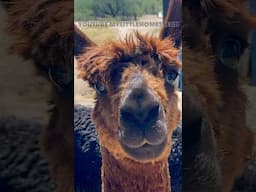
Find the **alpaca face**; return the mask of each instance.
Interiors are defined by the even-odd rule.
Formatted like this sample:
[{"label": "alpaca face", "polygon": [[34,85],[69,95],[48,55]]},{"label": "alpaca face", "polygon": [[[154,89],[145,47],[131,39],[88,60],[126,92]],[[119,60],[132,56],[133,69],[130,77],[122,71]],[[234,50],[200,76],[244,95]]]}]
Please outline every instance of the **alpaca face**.
[{"label": "alpaca face", "polygon": [[[159,63],[157,63],[147,56],[148,60],[140,61],[139,60],[126,63],[124,67],[119,74],[115,71],[114,79],[111,79],[104,93],[98,93],[98,102],[96,106],[96,111],[98,106],[105,104],[105,100],[109,100],[112,105],[104,105],[111,110],[107,113],[113,113],[112,122],[108,127],[115,127],[115,132],[113,136],[116,141],[121,148],[125,155],[139,161],[145,161],[154,160],[161,156],[165,149],[170,149],[171,132],[177,127],[173,123],[177,117],[177,96],[175,92],[177,90],[178,66],[173,62],[169,69],[160,69]],[[108,93],[112,91],[113,91],[109,96]],[[115,99],[111,100],[113,95]],[[114,83],[119,80],[118,84]]]},{"label": "alpaca face", "polygon": [[132,157],[138,160],[147,160],[156,158],[161,155],[167,144],[168,136],[168,127],[169,125],[167,116],[171,116],[171,111],[176,109],[167,107],[172,103],[177,101],[173,97],[176,85],[178,74],[178,67],[174,64],[169,70],[163,71],[157,68],[157,64],[152,61],[151,65],[156,65],[151,67],[146,67],[151,62],[147,60],[145,66],[133,64],[126,69],[124,71],[122,75],[122,83],[123,87],[120,94],[121,96],[118,102],[118,128],[119,126],[118,135],[118,139],[124,151]]},{"label": "alpaca face", "polygon": [[176,92],[177,88],[178,75],[181,65],[177,59],[178,51],[173,47],[171,40],[160,40],[154,37],[135,34],[135,36],[130,36],[124,41],[111,43],[102,47],[93,47],[87,50],[83,56],[79,59],[81,75],[84,79],[89,81],[90,85],[95,88],[97,93],[96,104],[94,111],[94,118],[101,145],[113,154],[117,158],[129,158],[138,161],[155,161],[168,158],[171,147],[171,136],[173,131],[177,126],[179,118],[179,113],[177,105],[178,101]]}]

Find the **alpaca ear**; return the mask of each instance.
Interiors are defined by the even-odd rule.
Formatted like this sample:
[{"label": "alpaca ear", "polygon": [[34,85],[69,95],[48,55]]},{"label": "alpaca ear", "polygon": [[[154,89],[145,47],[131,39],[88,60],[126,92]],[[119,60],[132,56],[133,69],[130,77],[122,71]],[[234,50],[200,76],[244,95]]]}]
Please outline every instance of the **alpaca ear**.
[{"label": "alpaca ear", "polygon": [[168,37],[173,39],[174,44],[175,42],[175,47],[180,47],[181,43],[181,37],[182,29],[181,22],[182,16],[181,18],[182,6],[182,0],[169,0],[168,10],[165,18],[164,19],[164,24],[160,32],[160,39],[163,39]]},{"label": "alpaca ear", "polygon": [[94,85],[100,82],[104,82],[104,80],[105,76],[104,76],[108,61],[108,57],[105,57],[102,53],[105,49],[97,46],[90,46],[92,47],[87,47],[83,52],[78,58],[77,63],[78,61],[77,67],[79,74],[78,72],[78,77],[84,79],[82,80],[88,81],[91,86],[96,86]]},{"label": "alpaca ear", "polygon": [[77,56],[78,56],[83,53],[85,48],[92,46],[93,46],[96,44],[88,38],[75,24],[74,26],[74,55]]},{"label": "alpaca ear", "polygon": [[255,29],[256,25],[256,17],[249,11],[248,6],[249,1],[247,0],[232,0],[228,1],[210,0],[202,0],[201,3],[201,10],[207,14],[213,20],[217,19],[218,20],[221,15],[221,21],[228,21],[232,23],[236,23],[242,25],[241,28],[245,28],[249,30],[254,29]]},{"label": "alpaca ear", "polygon": [[96,44],[91,40],[75,25],[74,26],[74,54],[77,59],[77,65],[76,67],[78,71],[78,78],[80,78],[86,81],[88,81],[91,86],[95,86],[93,85],[99,80],[98,76],[99,70],[97,69],[98,65],[96,63],[98,53]]}]

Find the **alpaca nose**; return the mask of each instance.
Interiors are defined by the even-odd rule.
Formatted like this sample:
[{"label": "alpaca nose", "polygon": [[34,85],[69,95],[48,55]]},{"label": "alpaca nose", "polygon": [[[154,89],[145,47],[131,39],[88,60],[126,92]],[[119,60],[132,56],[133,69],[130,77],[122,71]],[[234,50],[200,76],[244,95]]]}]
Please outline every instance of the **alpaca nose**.
[{"label": "alpaca nose", "polygon": [[147,88],[141,87],[136,87],[130,91],[130,93],[126,98],[120,108],[120,113],[121,121],[122,121],[124,125],[136,125],[136,127],[140,126],[144,127],[148,127],[153,125],[157,120],[159,116],[160,107],[159,103],[155,97]]}]

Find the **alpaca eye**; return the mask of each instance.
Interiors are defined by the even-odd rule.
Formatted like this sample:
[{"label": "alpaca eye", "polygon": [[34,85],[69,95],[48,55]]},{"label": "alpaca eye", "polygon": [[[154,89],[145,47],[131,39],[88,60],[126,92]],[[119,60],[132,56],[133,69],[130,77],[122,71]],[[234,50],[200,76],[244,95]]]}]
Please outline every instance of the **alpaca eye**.
[{"label": "alpaca eye", "polygon": [[67,70],[64,69],[58,66],[52,66],[51,68],[50,66],[48,73],[50,77],[51,80],[56,84],[62,87],[67,85],[72,82],[72,73]]},{"label": "alpaca eye", "polygon": [[220,58],[221,62],[225,64],[227,61],[228,63],[228,59],[237,59],[241,56],[242,50],[241,43],[238,39],[232,38],[230,38],[223,42],[223,43],[220,50]]},{"label": "alpaca eye", "polygon": [[104,85],[100,83],[96,83],[95,86],[96,91],[101,94],[105,93],[106,91],[106,90]]},{"label": "alpaca eye", "polygon": [[167,83],[172,84],[173,84],[173,83],[176,79],[178,75],[178,72],[176,70],[173,70],[169,71],[167,74],[166,72],[165,78]]}]

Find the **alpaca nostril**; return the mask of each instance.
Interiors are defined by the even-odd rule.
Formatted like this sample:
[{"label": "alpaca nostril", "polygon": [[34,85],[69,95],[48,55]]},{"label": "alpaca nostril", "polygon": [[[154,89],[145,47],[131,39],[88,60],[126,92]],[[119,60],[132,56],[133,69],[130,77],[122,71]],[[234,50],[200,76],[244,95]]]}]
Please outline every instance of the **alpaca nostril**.
[{"label": "alpaca nostril", "polygon": [[133,108],[126,106],[121,108],[120,111],[120,115],[122,122],[126,123],[124,124],[143,126],[143,127],[146,126],[150,125],[157,121],[158,117],[159,117],[160,105],[157,103],[152,103],[140,108],[139,107]]},{"label": "alpaca nostril", "polygon": [[152,91],[146,87],[143,83],[138,83],[138,82],[133,84],[133,88],[129,90],[120,107],[120,122],[122,127],[124,128],[128,128],[129,129],[133,127],[133,129],[135,128],[144,129],[154,125],[159,117],[160,111],[160,105],[159,101]]},{"label": "alpaca nostril", "polygon": [[125,108],[121,108],[120,113],[121,119],[125,122],[130,124],[133,123],[138,123],[136,118],[133,113],[131,109],[128,109],[124,107]]},{"label": "alpaca nostril", "polygon": [[159,103],[157,103],[153,104],[151,107],[150,105],[146,116],[145,122],[146,121],[156,121],[159,115],[160,107]]}]

